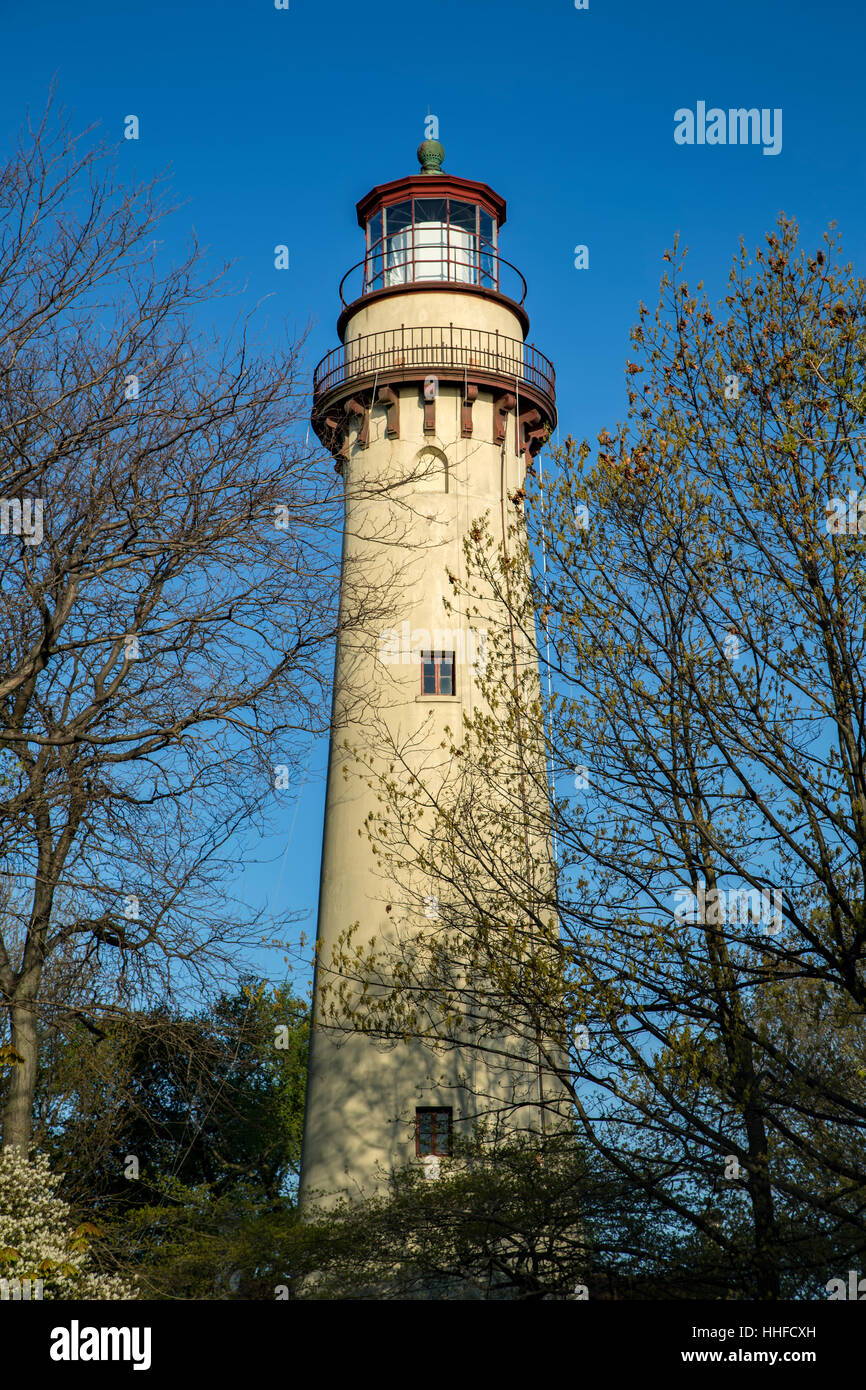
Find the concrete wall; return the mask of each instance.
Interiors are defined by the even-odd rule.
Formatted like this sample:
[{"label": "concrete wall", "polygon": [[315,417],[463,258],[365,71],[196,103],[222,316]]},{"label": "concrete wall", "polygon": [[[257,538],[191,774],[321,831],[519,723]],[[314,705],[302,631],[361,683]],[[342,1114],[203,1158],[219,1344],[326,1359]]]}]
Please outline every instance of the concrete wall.
[{"label": "concrete wall", "polygon": [[[525,1125],[529,1114],[509,1107],[538,1096],[531,1055],[525,1068],[491,1069],[467,1048],[439,1054],[416,1042],[378,1042],[366,1036],[340,1034],[324,1026],[319,997],[324,980],[332,979],[331,954],[342,933],[357,921],[361,941],[384,941],[424,923],[417,904],[423,900],[423,885],[414,880],[408,897],[403,883],[376,866],[364,827],[367,814],[381,808],[350,747],[386,766],[388,741],[401,748],[412,747],[410,762],[432,791],[453,773],[442,747],[447,725],[456,733],[480,700],[466,622],[445,611],[444,600],[453,596],[446,572],[464,576],[463,539],[474,520],[487,513],[499,535],[503,478],[506,496],[523,482],[523,459],[515,453],[513,415],[509,417],[505,450],[493,442],[493,391],[480,389],[473,413],[473,437],[460,438],[461,390],[443,382],[436,404],[436,434],[426,435],[417,385],[400,387],[400,438],[387,439],[385,407],[372,407],[367,449],[358,447],[358,424],[352,427],[348,460],[343,471],[346,504],[342,600],[346,617],[367,611],[365,619],[339,642],[335,672],[335,697],[320,894],[317,979],[302,1170],[302,1198],[306,1205],[340,1193],[371,1192],[382,1183],[392,1166],[413,1159],[415,1106],[452,1106],[456,1132],[468,1133],[479,1117]],[[347,330],[346,338],[406,324],[449,322],[522,337],[516,317],[503,307],[468,293],[415,293],[385,298],[358,311]],[[382,660],[389,651],[383,632],[402,634],[406,623],[410,632],[463,629],[465,661],[457,664],[455,697],[423,697],[418,657]],[[506,501],[507,521],[519,513]]]}]

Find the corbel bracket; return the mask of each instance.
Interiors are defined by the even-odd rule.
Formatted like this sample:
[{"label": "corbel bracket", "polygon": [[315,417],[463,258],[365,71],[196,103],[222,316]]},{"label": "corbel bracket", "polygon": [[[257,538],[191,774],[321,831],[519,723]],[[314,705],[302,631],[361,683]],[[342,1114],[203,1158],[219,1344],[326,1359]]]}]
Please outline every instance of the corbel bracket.
[{"label": "corbel bracket", "polygon": [[353,397],[346,402],[344,409],[347,418],[355,417],[361,421],[356,440],[357,445],[362,448],[367,448],[369,441],[369,411],[367,405]]},{"label": "corbel bracket", "polygon": [[386,406],[387,412],[385,433],[387,437],[392,439],[399,438],[399,394],[389,386],[385,386],[378,389],[378,402]]},{"label": "corbel bracket", "polygon": [[335,471],[342,474],[344,464],[348,461],[348,438],[345,421],[341,418],[331,415],[325,417],[325,426],[328,433],[326,442],[328,447],[335,457]]},{"label": "corbel bracket", "polygon": [[425,435],[436,435],[436,390],[430,392],[426,381],[421,388],[421,395],[423,406],[423,431]]},{"label": "corbel bracket", "polygon": [[521,411],[519,417],[515,422],[515,441],[516,453],[526,455],[527,459],[533,457],[538,451],[544,441],[545,430],[541,414],[536,407],[528,407]]},{"label": "corbel bracket", "polygon": [[468,438],[473,435],[473,407],[478,395],[478,386],[467,382],[464,387],[461,420],[461,437]]},{"label": "corbel bracket", "polygon": [[506,439],[507,419],[508,413],[515,407],[515,397],[513,393],[505,392],[494,398],[493,409],[494,428],[493,439],[494,444],[502,444]]}]

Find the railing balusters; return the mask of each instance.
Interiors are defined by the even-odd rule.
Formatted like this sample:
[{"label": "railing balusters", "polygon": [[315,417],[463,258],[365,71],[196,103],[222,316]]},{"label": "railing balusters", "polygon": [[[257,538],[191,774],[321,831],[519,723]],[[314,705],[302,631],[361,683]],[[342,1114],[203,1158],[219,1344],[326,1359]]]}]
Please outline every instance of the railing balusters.
[{"label": "railing balusters", "polygon": [[493,372],[519,376],[554,399],[555,377],[553,366],[534,345],[503,337],[499,333],[458,326],[456,340],[453,323],[449,323],[447,344],[445,340],[445,326],[420,325],[409,329],[408,342],[405,325],[401,325],[398,338],[396,329],[382,330],[353,339],[343,346],[329,351],[316,367],[314,374],[314,400],[346,381],[390,368],[436,366],[479,366]]},{"label": "railing balusters", "polygon": [[[414,249],[411,254],[389,248],[386,241],[377,251],[369,253],[346,273],[340,284],[340,298],[343,309],[372,293],[428,279],[464,285],[481,285],[505,296],[522,305],[525,301],[527,287],[522,273],[492,250],[485,250],[480,244],[466,256],[459,256],[452,249],[424,248],[438,254],[418,255]],[[360,271],[360,295],[353,294],[351,299],[347,299],[347,282]],[[418,274],[418,267],[434,266],[439,273]],[[508,271],[508,290],[502,290],[503,270]],[[485,269],[485,261],[490,261],[489,269]],[[512,280],[515,293],[511,294]]]}]

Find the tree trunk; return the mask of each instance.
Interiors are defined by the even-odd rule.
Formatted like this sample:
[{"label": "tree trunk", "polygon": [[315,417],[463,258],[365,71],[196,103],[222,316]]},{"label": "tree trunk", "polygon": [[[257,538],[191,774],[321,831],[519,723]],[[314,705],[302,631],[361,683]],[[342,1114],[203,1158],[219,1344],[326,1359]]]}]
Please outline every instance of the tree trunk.
[{"label": "tree trunk", "polygon": [[764,1117],[758,1105],[747,1102],[744,1112],[744,1121],[748,1137],[750,1157],[756,1161],[758,1168],[750,1167],[747,1182],[753,1215],[755,1267],[759,1299],[778,1300],[781,1295],[777,1235],[773,1194],[767,1166],[768,1146]]},{"label": "tree trunk", "polygon": [[13,1002],[10,1009],[11,1045],[22,1061],[15,1063],[10,1070],[9,1091],[3,1114],[2,1127],[3,1147],[18,1146],[26,1150],[31,1140],[32,1128],[32,1113],[37,1071],[37,1036],[36,1015],[29,1003]]}]

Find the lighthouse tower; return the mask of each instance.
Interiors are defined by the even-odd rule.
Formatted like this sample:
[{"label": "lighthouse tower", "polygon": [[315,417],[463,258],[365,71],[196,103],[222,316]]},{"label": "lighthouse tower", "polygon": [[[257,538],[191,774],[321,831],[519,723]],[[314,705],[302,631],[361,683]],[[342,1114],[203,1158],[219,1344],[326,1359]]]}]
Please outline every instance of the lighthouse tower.
[{"label": "lighthouse tower", "polygon": [[[431,1178],[457,1139],[494,1110],[524,1129],[543,1103],[541,1071],[533,1057],[496,1075],[469,1049],[440,1052],[417,1041],[384,1041],[332,1027],[321,998],[341,982],[333,952],[354,924],[353,946],[389,941],[397,930],[412,932],[412,913],[374,859],[365,829],[367,817],[378,810],[377,785],[362,764],[387,766],[385,742],[403,749],[403,762],[425,785],[447,781],[446,734],[480,706],[479,663],[484,661],[484,634],[448,613],[452,577],[465,574],[464,541],[479,516],[504,517],[505,500],[522,488],[527,464],[555,424],[553,365],[527,340],[526,285],[521,273],[499,254],[506,202],[486,184],[444,173],[442,145],[428,139],[419,147],[420,172],[374,187],[356,206],[366,252],[340,283],[339,344],[315,368],[312,423],[342,475],[345,497],[340,636],[337,650],[320,891],[316,969],[300,1196],[305,1209],[339,1196],[374,1193],[392,1169],[417,1160]],[[430,931],[437,890],[415,883],[418,929]],[[523,526],[522,508],[508,505],[509,526]]]}]

